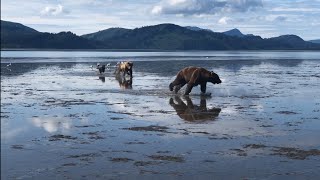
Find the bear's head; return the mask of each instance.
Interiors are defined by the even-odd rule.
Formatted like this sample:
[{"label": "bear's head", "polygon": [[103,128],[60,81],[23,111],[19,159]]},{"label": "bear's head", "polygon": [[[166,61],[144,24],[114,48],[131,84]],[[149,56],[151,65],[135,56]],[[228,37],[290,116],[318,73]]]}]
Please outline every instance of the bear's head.
[{"label": "bear's head", "polygon": [[126,63],[126,67],[127,69],[131,69],[133,66],[133,62],[129,61],[127,62]]},{"label": "bear's head", "polygon": [[133,62],[129,61],[125,61],[127,62],[122,62],[121,61],[120,68],[124,70],[128,70],[132,69],[133,65]]},{"label": "bear's head", "polygon": [[221,81],[218,75],[215,73],[211,71],[209,75],[208,81],[214,84],[220,84],[221,82]]}]

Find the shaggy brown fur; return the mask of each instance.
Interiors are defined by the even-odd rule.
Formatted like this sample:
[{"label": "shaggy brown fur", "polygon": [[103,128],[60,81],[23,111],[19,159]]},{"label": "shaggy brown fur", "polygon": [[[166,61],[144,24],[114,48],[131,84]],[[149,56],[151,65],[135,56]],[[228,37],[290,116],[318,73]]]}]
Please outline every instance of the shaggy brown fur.
[{"label": "shaggy brown fur", "polygon": [[124,77],[126,74],[130,75],[131,78],[132,76],[132,74],[133,62],[127,61],[123,62],[120,62],[117,67],[116,72],[116,74],[124,73],[123,74]]},{"label": "shaggy brown fur", "polygon": [[173,91],[174,86],[175,88],[175,93],[177,93],[186,83],[187,85],[187,89],[186,87],[185,95],[188,95],[191,91],[194,86],[201,85],[201,92],[204,93],[206,92],[206,86],[207,82],[210,82],[214,84],[220,84],[221,82],[220,78],[219,77],[216,73],[212,72],[200,67],[187,67],[178,72],[176,78],[169,86],[170,91]]}]

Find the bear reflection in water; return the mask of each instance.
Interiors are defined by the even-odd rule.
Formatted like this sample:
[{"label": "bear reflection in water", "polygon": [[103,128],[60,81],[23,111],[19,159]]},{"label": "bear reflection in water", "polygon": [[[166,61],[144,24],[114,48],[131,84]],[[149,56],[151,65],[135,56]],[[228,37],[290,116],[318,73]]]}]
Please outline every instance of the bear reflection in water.
[{"label": "bear reflection in water", "polygon": [[195,106],[189,96],[184,96],[185,100],[186,100],[187,104],[178,96],[175,96],[174,99],[170,97],[169,103],[176,111],[178,116],[182,119],[192,122],[198,122],[210,120],[214,120],[219,114],[221,110],[221,108],[214,108],[208,109],[206,103],[206,98],[202,96],[200,98],[200,106],[196,105]]},{"label": "bear reflection in water", "polygon": [[117,74],[115,77],[116,79],[119,83],[119,85],[121,89],[132,89],[132,78],[130,77],[122,76],[121,74]]}]

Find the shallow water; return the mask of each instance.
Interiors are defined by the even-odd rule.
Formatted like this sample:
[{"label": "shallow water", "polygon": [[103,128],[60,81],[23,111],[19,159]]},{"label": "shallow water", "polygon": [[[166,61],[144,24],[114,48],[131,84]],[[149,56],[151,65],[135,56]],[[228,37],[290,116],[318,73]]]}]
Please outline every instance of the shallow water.
[{"label": "shallow water", "polygon": [[[210,179],[214,177],[218,179],[317,179],[320,175],[319,171],[320,149],[320,58],[320,52],[204,52],[169,52],[130,53],[80,52],[22,52],[6,51],[1,61],[1,179],[125,179],[129,178]],[[189,97],[182,96],[184,89],[176,95],[168,90],[168,85],[178,71],[185,66],[202,66],[217,73],[223,82],[219,85],[207,84],[207,92],[213,94],[209,97],[200,97],[200,87],[195,87]],[[134,68],[132,84],[119,82],[113,74],[115,62],[122,58],[134,60]],[[89,67],[97,62],[112,64],[104,75],[99,75]]]}]

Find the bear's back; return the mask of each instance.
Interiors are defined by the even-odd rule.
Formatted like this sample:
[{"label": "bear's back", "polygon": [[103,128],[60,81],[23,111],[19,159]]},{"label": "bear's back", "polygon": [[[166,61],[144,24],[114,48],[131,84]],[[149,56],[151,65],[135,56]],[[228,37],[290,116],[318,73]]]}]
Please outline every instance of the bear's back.
[{"label": "bear's back", "polygon": [[198,70],[200,74],[200,76],[202,76],[207,77],[210,73],[209,71],[204,68],[200,67],[190,66],[191,67],[187,67],[181,70],[181,71],[178,73],[184,77],[186,78],[184,79],[190,79],[193,73]]},{"label": "bear's back", "polygon": [[181,70],[182,71],[186,73],[192,73],[197,70],[200,70],[200,72],[210,72],[204,68],[200,67],[190,66],[188,67],[187,67]]}]

